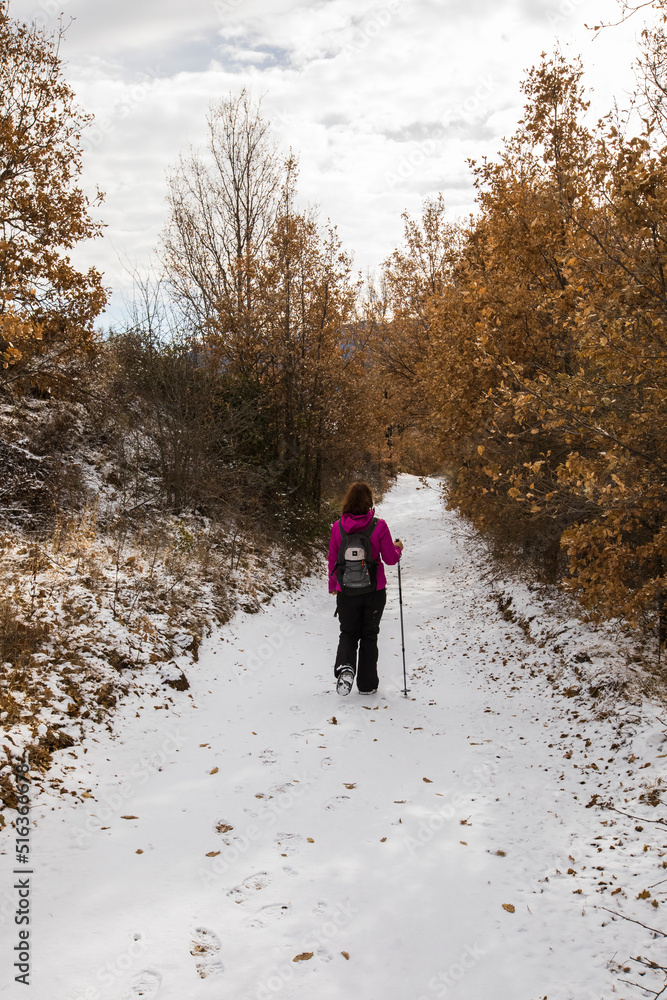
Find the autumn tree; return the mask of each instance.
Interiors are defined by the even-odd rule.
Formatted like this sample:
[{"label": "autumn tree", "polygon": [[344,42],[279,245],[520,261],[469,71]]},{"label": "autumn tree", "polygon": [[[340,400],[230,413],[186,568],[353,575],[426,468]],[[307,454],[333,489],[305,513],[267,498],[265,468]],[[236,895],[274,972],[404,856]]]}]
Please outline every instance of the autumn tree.
[{"label": "autumn tree", "polygon": [[199,365],[210,367],[219,388],[215,406],[224,408],[227,415],[252,413],[252,419],[235,439],[233,462],[235,469],[254,469],[267,502],[278,508],[283,525],[318,514],[325,490],[336,476],[348,474],[364,462],[375,433],[368,396],[361,388],[367,378],[364,348],[356,334],[356,285],[351,276],[351,264],[331,226],[321,228],[314,213],[297,207],[297,158],[278,154],[259,106],[243,91],[211,108],[207,152],[192,151],[181,159],[169,182],[170,221],[163,239],[162,260],[166,281]]},{"label": "autumn tree", "polygon": [[[571,218],[573,210],[587,211],[591,147],[590,137],[580,121],[588,105],[580,87],[581,66],[569,66],[558,52],[530,72],[523,86],[527,100],[523,120],[496,160],[474,165],[480,214],[468,225],[450,283],[432,300],[431,367],[432,396],[438,401],[435,415],[445,458],[457,471],[453,497],[486,528],[502,522],[502,537],[507,538],[507,525],[542,554],[557,559],[560,529],[578,512],[563,509],[563,523],[555,527],[547,522],[524,531],[524,516],[507,490],[517,489],[527,462],[542,461],[544,490],[559,460],[560,447],[549,430],[542,429],[534,412],[517,413],[515,402],[522,384],[537,377],[565,377],[575,364],[576,334],[571,312],[577,294],[566,263],[579,251],[580,235]],[[508,517],[499,516],[504,504]]]},{"label": "autumn tree", "polygon": [[667,147],[654,152],[649,137],[626,139],[614,130],[599,141],[592,174],[599,194],[597,211],[577,220],[590,248],[586,258],[571,260],[572,279],[580,290],[572,317],[578,332],[577,368],[559,384],[528,385],[524,405],[538,405],[542,424],[557,427],[571,449],[557,471],[559,489],[567,489],[587,512],[563,534],[572,579],[587,603],[609,614],[621,614],[633,621],[657,616],[662,642],[667,638],[663,596],[667,558],[667,454],[664,431],[667,415],[667,287],[664,276],[667,265]]},{"label": "autumn tree", "polygon": [[589,153],[583,180],[587,194],[567,204],[565,223],[571,234],[562,269],[570,292],[559,297],[564,307],[560,327],[569,337],[568,363],[557,371],[543,365],[531,373],[522,363],[500,365],[505,379],[504,398],[517,428],[529,428],[537,441],[520,469],[515,462],[508,470],[508,494],[540,524],[546,517],[557,526],[560,543],[567,557],[568,578],[588,606],[604,614],[623,617],[632,622],[657,620],[661,641],[667,638],[663,596],[667,550],[664,522],[667,505],[667,455],[664,444],[667,390],[665,251],[667,212],[664,189],[667,166],[667,148],[654,148],[651,124],[644,135],[628,138],[614,126],[599,126]]},{"label": "autumn tree", "polygon": [[554,578],[562,577],[596,613],[658,624],[662,642],[667,636],[664,603],[666,546],[667,468],[664,439],[667,368],[665,259],[667,207],[664,196],[667,150],[656,144],[654,127],[647,121],[646,134],[629,138],[610,121],[589,132],[583,123],[587,104],[581,88],[581,67],[568,65],[558,53],[530,72],[524,85],[527,101],[524,118],[497,161],[476,166],[480,211],[469,227],[451,279],[431,301],[431,389],[444,452],[457,467],[451,500],[498,540],[498,546],[531,557]]},{"label": "autumn tree", "polygon": [[272,411],[273,457],[288,495],[304,497],[318,508],[322,497],[323,479],[339,473],[346,474],[367,460],[365,453],[372,450],[378,427],[374,418],[372,393],[366,391],[365,354],[358,340],[355,324],[355,311],[358,288],[351,275],[351,262],[331,225],[322,230],[313,214],[300,211],[296,206],[296,165],[290,161],[275,223],[267,241],[267,251],[260,275],[261,318],[257,330],[264,395],[261,403]]},{"label": "autumn tree", "polygon": [[446,219],[446,209],[442,195],[424,200],[421,219],[414,219],[407,212],[403,214],[404,231],[403,242],[384,262],[378,282],[368,285],[364,302],[364,320],[382,407],[389,454],[394,462],[418,472],[430,471],[437,463],[433,451],[432,406],[429,399],[430,340],[432,319],[429,306],[433,297],[441,294],[451,276],[452,265],[457,253],[460,227]]},{"label": "autumn tree", "polygon": [[94,322],[107,301],[101,275],[93,268],[82,274],[72,265],[68,253],[82,241],[100,234],[100,225],[91,218],[89,200],[77,184],[81,169],[81,134],[92,119],[76,106],[73,92],[63,78],[60,56],[61,32],[51,35],[34,25],[19,24],[9,17],[9,0],[0,0],[0,44],[2,51],[0,68],[0,383],[55,384],[62,375],[67,359],[90,348],[95,339]]}]

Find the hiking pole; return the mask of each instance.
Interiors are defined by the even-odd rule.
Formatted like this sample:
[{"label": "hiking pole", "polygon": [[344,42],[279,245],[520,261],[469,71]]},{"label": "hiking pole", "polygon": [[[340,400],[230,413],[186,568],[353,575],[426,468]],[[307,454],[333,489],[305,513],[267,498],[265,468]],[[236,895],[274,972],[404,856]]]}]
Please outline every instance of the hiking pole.
[{"label": "hiking pole", "polygon": [[404,687],[403,692],[406,697],[408,693],[406,675],[405,650],[404,631],[403,614],[402,591],[400,561],[400,559],[397,565],[398,571],[399,601],[401,632],[402,648],[403,668],[404,682]]}]

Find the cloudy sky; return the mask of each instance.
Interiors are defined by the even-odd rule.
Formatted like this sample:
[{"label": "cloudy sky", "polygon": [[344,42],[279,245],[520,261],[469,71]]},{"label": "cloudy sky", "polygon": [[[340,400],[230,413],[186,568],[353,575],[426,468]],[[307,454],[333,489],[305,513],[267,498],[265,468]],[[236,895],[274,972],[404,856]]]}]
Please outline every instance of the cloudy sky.
[{"label": "cloudy sky", "polygon": [[401,240],[401,212],[418,213],[424,196],[442,191],[452,218],[474,209],[474,195],[467,159],[493,155],[521,115],[520,84],[524,71],[557,45],[583,58],[596,116],[609,110],[615,96],[622,105],[634,81],[632,66],[642,22],[638,18],[594,36],[585,26],[618,19],[617,0],[112,0],[10,0],[11,16],[55,28],[60,14],[69,25],[63,50],[67,75],[83,108],[94,113],[97,121],[86,138],[84,185],[92,194],[98,185],[107,195],[99,213],[107,227],[105,237],[78,250],[76,263],[100,267],[114,292],[106,321],[119,321],[131,282],[122,260],[143,270],[150,262],[165,220],[165,174],[184,147],[203,143],[208,104],[246,85],[259,98],[282,146],[294,149],[300,160],[300,191],[303,202],[318,205],[323,219],[331,218],[360,272],[375,269]]}]

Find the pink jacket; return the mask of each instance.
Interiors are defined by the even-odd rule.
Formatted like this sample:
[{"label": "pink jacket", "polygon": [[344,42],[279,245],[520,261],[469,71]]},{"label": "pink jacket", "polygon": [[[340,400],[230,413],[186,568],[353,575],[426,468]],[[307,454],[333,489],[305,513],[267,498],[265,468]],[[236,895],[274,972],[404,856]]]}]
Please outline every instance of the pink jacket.
[{"label": "pink jacket", "polygon": [[[393,544],[388,526],[384,520],[380,519],[371,536],[371,550],[373,558],[377,560],[377,590],[386,589],[386,578],[382,559],[388,565],[397,564],[401,556],[401,550]],[[340,592],[340,587],[336,575],[336,566],[341,540],[339,523],[337,520],[332,527],[329,549],[328,561],[329,575],[329,593]],[[370,522],[375,515],[374,508],[363,515],[342,514],[343,529],[349,534],[355,531],[362,531]]]}]

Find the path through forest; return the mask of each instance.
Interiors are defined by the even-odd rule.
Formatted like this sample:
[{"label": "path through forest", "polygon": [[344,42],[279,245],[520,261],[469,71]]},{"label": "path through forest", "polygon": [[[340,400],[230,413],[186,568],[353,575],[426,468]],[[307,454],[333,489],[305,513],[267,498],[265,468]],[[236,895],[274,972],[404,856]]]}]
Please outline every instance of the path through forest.
[{"label": "path through forest", "polygon": [[[602,656],[598,636],[554,614],[520,625],[539,599],[517,584],[511,613],[503,612],[471,556],[460,520],[444,509],[438,481],[401,476],[378,510],[405,544],[403,578],[410,695],[403,697],[396,573],[392,568],[380,646],[381,688],[374,697],[337,697],[330,674],[338,626],[323,578],[312,578],[297,592],[280,595],[257,615],[243,614],[202,644],[198,664],[185,667],[191,686],[168,712],[149,698],[129,697],[111,735],[101,731],[86,745],[58,755],[62,778],[91,790],[83,801],[46,791],[33,803],[34,946],[32,992],[5,980],[0,995],[52,1000],[256,1000],[270,997],[349,1000],[416,1000],[445,996],[463,1000],[599,1000],[643,995],[622,979],[662,985],[663,978],[635,961],[658,947],[650,931],[609,911],[661,928],[666,882],[660,885],[667,835],[649,798],[662,770],[663,732],[657,704],[595,703],[585,684],[572,685],[569,667]],[[612,801],[619,809],[648,818],[644,823],[598,806]],[[11,939],[14,928],[5,920],[2,936]]]}]

